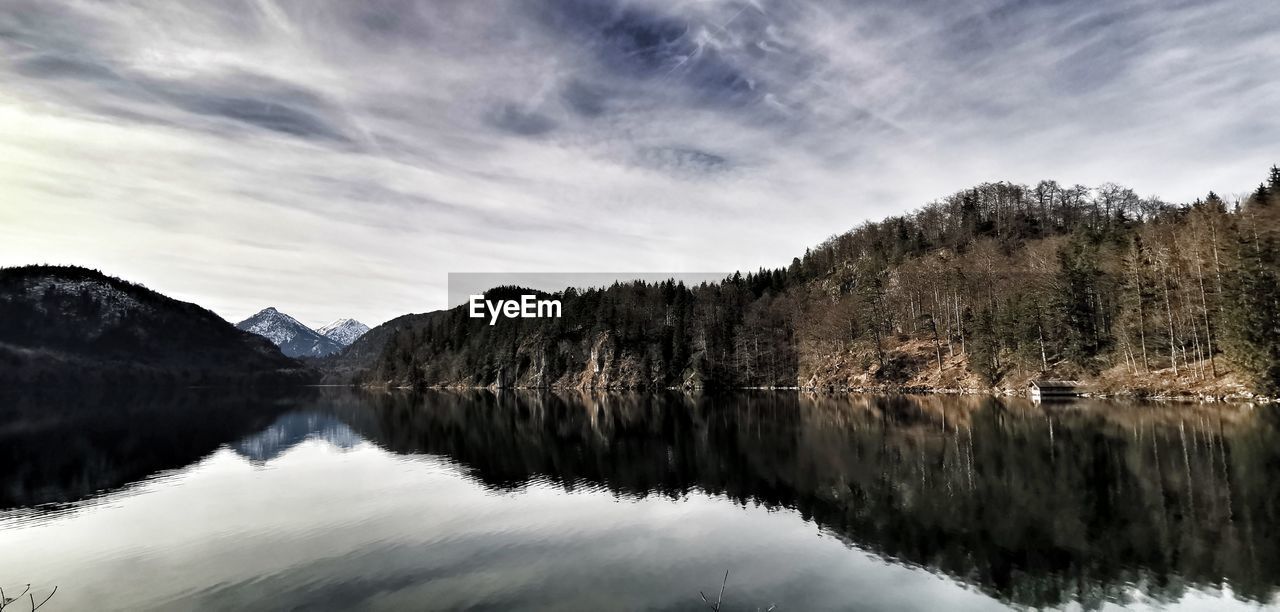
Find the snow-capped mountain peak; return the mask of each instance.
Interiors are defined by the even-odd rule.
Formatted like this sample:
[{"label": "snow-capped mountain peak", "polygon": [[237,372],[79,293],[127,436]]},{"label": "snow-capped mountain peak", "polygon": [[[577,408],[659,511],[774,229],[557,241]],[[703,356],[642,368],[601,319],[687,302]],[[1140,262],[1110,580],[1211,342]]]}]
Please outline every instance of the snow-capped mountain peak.
[{"label": "snow-capped mountain peak", "polygon": [[370,329],[369,327],[358,321],[348,318],[342,318],[322,327],[317,330],[320,334],[338,343],[344,347],[349,346]]},{"label": "snow-capped mountain peak", "polygon": [[268,307],[236,325],[237,328],[265,337],[280,348],[282,353],[291,357],[320,357],[342,350],[343,345],[310,328],[288,315],[279,311],[273,307]]}]

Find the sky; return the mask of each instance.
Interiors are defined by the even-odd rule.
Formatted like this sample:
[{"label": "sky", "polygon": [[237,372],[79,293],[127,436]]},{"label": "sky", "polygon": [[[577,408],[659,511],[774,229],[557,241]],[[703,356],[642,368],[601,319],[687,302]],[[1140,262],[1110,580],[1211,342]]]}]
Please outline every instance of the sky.
[{"label": "sky", "polygon": [[486,0],[114,1],[0,0],[0,266],[51,263],[86,265],[211,309],[233,323],[271,305],[315,326],[348,316],[371,324],[444,306],[449,272],[694,272],[780,266],[826,238],[863,222],[906,211],[982,181],[1118,183],[1174,201],[1250,191],[1280,156],[1280,2],[1261,0],[974,1]]}]

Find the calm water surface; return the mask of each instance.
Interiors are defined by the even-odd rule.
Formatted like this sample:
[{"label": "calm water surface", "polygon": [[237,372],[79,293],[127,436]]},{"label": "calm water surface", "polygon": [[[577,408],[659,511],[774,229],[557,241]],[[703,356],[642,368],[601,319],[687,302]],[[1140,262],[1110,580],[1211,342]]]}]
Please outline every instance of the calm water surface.
[{"label": "calm water surface", "polygon": [[717,592],[728,569],[724,610],[990,610],[1012,608],[1256,609],[1276,605],[1280,578],[1280,421],[1275,408],[1083,402],[1037,406],[1021,400],[935,397],[811,396],[780,392],[722,396],[495,393],[370,394],[314,388],[285,396],[247,397],[212,390],[0,398],[0,584],[8,594],[30,582],[39,600],[56,584],[58,592],[43,610],[454,610],[688,610],[700,608],[699,591]]}]

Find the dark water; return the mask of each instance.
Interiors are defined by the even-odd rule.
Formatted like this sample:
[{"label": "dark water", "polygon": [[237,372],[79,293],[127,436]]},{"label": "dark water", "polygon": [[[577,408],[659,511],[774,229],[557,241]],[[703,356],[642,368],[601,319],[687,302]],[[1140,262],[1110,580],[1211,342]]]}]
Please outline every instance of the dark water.
[{"label": "dark water", "polygon": [[1280,419],[1275,408],[1085,402],[1037,406],[1021,400],[940,397],[812,396],[781,392],[726,396],[487,393],[374,394],[316,389],[279,397],[242,397],[218,391],[9,397],[0,402],[0,584],[8,594],[30,582],[38,598],[59,587],[45,610],[404,610],[687,610],[700,608],[699,590],[714,597],[729,569],[724,610],[898,610],[1037,608],[1254,609],[1276,604],[1280,575]]}]

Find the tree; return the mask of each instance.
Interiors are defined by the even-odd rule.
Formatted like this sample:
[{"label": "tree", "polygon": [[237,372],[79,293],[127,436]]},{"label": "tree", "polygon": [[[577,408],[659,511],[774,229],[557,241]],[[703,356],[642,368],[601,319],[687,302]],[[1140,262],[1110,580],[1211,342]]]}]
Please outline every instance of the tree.
[{"label": "tree", "polygon": [[1261,207],[1269,206],[1273,195],[1266,183],[1260,183],[1257,188],[1250,197],[1250,202],[1255,205]]},{"label": "tree", "polygon": [[1100,347],[1098,319],[1098,278],[1101,274],[1097,261],[1098,251],[1095,244],[1088,236],[1077,235],[1059,251],[1059,268],[1056,281],[1057,288],[1054,304],[1064,335],[1064,343],[1068,357],[1083,365],[1096,355]]},{"label": "tree", "polygon": [[968,327],[972,330],[972,338],[970,342],[970,360],[971,368],[977,373],[989,384],[994,385],[1000,380],[1000,361],[999,356],[1000,346],[995,327],[995,318],[990,308],[983,307],[975,319],[971,311],[966,311],[966,316],[971,322]]},{"label": "tree", "polygon": [[928,325],[932,335],[936,358],[937,370],[940,376],[943,372],[943,367],[941,345],[938,333],[937,323],[932,313],[923,313],[922,318]]},{"label": "tree", "polygon": [[1272,395],[1280,393],[1280,240],[1276,235],[1280,230],[1274,225],[1265,229],[1259,228],[1258,215],[1255,211],[1244,219],[1238,231],[1235,257],[1237,265],[1233,274],[1229,275],[1229,294],[1224,315],[1225,330],[1231,357],[1251,379],[1258,391]]}]

